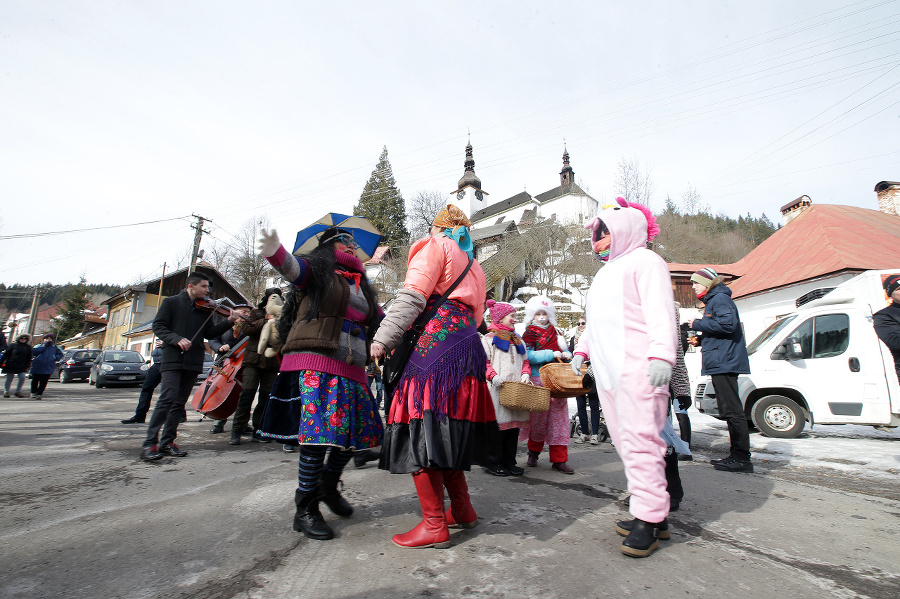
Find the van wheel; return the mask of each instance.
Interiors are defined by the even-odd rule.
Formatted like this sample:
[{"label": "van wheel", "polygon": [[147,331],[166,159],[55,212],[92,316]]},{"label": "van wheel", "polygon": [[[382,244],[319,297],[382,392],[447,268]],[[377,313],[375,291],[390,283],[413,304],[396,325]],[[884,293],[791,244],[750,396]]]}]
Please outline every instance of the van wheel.
[{"label": "van wheel", "polygon": [[787,397],[778,395],[771,395],[760,399],[753,407],[751,414],[753,423],[763,435],[775,438],[795,438],[801,433],[805,425],[805,414],[803,409],[793,400]]}]

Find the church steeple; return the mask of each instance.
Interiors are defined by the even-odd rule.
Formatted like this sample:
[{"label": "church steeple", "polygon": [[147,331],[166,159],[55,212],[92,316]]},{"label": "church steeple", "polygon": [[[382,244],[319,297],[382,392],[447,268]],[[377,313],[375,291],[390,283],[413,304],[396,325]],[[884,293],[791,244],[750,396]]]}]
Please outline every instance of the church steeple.
[{"label": "church steeple", "polygon": [[574,183],[574,172],[569,162],[569,155],[564,141],[563,167],[560,173],[560,184],[563,188]]},{"label": "church steeple", "polygon": [[473,148],[469,137],[465,151],[464,172],[462,178],[458,181],[457,190],[451,194],[451,202],[459,206],[470,219],[479,211],[487,207],[487,203],[484,196],[489,195],[481,189],[481,179],[475,174],[474,165]]}]

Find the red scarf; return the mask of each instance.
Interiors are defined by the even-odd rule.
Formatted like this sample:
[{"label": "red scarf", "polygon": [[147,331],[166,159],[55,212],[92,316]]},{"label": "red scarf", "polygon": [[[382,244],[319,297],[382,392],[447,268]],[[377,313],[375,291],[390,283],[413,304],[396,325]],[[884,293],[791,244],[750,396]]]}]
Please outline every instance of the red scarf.
[{"label": "red scarf", "polygon": [[559,351],[558,340],[558,335],[555,328],[551,323],[545,328],[535,325],[530,325],[527,327],[523,337],[526,346],[535,350],[551,349],[554,351]]},{"label": "red scarf", "polygon": [[351,272],[344,271],[339,269],[335,269],[336,274],[341,275],[349,281],[355,282],[356,290],[358,293],[361,279],[361,273]]}]

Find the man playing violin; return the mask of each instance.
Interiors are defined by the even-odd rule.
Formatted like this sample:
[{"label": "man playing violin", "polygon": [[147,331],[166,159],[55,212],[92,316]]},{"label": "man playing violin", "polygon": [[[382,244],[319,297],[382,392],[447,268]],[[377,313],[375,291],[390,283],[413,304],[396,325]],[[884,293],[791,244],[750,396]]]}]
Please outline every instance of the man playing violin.
[{"label": "man playing violin", "polygon": [[153,331],[163,342],[163,354],[160,368],[161,374],[161,391],[149,423],[147,433],[140,456],[145,461],[159,460],[163,455],[181,457],[188,455],[174,443],[186,402],[203,367],[204,346],[203,339],[210,339],[225,333],[239,317],[238,313],[221,306],[215,311],[228,314],[228,320],[216,319],[213,313],[196,308],[195,301],[204,299],[210,290],[209,277],[201,272],[193,272],[188,276],[186,289],[177,295],[163,299],[153,323]]}]

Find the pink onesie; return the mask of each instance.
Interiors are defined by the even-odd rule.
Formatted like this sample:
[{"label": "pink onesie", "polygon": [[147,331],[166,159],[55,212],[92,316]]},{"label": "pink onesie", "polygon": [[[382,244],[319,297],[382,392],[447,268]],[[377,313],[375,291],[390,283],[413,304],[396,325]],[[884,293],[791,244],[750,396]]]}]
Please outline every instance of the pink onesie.
[{"label": "pink onesie", "polygon": [[674,365],[676,352],[676,330],[672,305],[674,300],[669,270],[661,257],[647,248],[647,219],[638,208],[617,206],[600,211],[599,218],[609,230],[611,241],[609,260],[596,274],[587,297],[586,310],[587,329],[581,337],[576,352],[590,357],[604,416],[612,439],[623,462],[631,496],[630,511],[636,518],[653,523],[661,522],[668,514],[669,502],[664,471],[666,446],[660,435],[666,419],[669,397],[668,387],[651,387],[648,377],[649,359],[660,359]]}]

